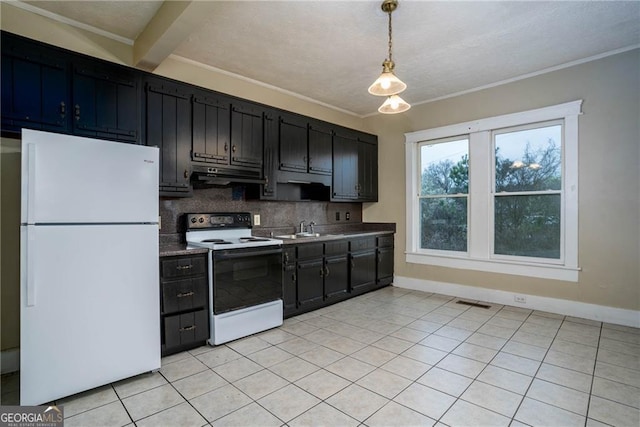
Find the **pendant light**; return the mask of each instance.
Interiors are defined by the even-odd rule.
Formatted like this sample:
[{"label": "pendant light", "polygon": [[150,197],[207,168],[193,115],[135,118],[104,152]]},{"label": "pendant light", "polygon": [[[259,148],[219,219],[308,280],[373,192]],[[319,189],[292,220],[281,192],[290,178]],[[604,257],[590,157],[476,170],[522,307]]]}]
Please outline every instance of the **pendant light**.
[{"label": "pendant light", "polygon": [[405,90],[407,86],[394,73],[395,64],[392,59],[392,12],[397,9],[398,4],[398,0],[384,0],[380,8],[388,15],[388,34],[389,38],[388,45],[388,57],[383,63],[383,70],[381,75],[368,89],[369,93],[378,96],[386,96],[387,98],[378,111],[385,114],[391,114],[400,113],[406,111],[410,108],[409,104],[401,98],[398,94]]}]

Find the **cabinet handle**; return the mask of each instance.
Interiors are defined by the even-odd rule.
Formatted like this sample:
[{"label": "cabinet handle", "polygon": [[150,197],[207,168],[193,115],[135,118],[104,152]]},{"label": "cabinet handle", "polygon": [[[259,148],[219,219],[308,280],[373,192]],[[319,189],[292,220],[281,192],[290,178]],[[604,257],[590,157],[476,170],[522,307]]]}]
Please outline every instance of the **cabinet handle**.
[{"label": "cabinet handle", "polygon": [[294,272],[292,275],[292,281],[295,281],[293,282],[297,281],[297,276]]},{"label": "cabinet handle", "polygon": [[187,327],[181,328],[178,330],[181,332],[188,331],[196,329],[196,326],[194,325],[192,325]]},{"label": "cabinet handle", "polygon": [[177,298],[180,298],[192,296],[194,295],[194,292],[192,291],[188,291],[190,292],[186,292],[178,294],[177,293]]},{"label": "cabinet handle", "polygon": [[194,266],[190,265],[186,265],[182,266],[177,266],[176,269],[179,270],[187,270],[192,268]]},{"label": "cabinet handle", "polygon": [[285,264],[289,262],[289,257],[288,253],[285,252],[284,255],[284,260]]},{"label": "cabinet handle", "polygon": [[325,277],[328,277],[330,273],[330,271],[328,267],[329,266],[325,266]]},{"label": "cabinet handle", "polygon": [[189,176],[189,171],[186,169],[185,169],[184,173],[184,177],[186,180]]},{"label": "cabinet handle", "polygon": [[236,145],[234,145],[236,144],[232,145],[232,152],[234,152],[235,154],[236,150]]},{"label": "cabinet handle", "polygon": [[64,117],[66,113],[66,106],[65,102],[61,102],[60,105],[60,113],[61,117]]},{"label": "cabinet handle", "polygon": [[324,277],[324,269],[321,267],[319,271],[319,273],[320,277]]},{"label": "cabinet handle", "polygon": [[227,152],[228,150],[228,145],[226,142],[224,145],[224,151]]},{"label": "cabinet handle", "polygon": [[75,118],[78,122],[80,119],[80,108],[79,104],[76,104],[74,108],[74,112]]},{"label": "cabinet handle", "polygon": [[351,268],[353,269],[355,268],[355,264],[353,258],[351,261]]}]

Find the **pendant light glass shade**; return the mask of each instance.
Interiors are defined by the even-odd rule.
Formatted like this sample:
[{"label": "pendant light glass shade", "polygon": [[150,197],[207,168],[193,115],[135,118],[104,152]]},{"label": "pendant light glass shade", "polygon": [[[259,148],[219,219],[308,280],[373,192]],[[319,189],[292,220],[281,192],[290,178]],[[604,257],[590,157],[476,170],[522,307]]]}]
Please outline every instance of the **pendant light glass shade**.
[{"label": "pendant light glass shade", "polygon": [[400,93],[406,89],[407,85],[393,74],[394,64],[391,60],[385,60],[383,64],[383,72],[373,84],[368,88],[368,92],[373,95],[380,96],[388,96]]},{"label": "pendant light glass shade", "polygon": [[385,114],[393,114],[405,112],[412,107],[398,95],[390,95],[385,101],[378,109],[379,112]]}]

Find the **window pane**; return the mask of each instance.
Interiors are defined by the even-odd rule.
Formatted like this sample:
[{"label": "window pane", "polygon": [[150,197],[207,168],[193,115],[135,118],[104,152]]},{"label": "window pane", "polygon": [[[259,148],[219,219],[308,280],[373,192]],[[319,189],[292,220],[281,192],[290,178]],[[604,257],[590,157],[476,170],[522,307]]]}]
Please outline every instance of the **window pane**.
[{"label": "window pane", "polygon": [[439,198],[420,199],[421,236],[421,248],[426,249],[431,249],[467,252],[467,197],[443,197]]},{"label": "window pane", "polygon": [[468,193],[468,138],[463,138],[458,140],[426,145],[422,145],[420,150],[421,168],[421,176],[420,195],[440,195],[449,194]]},{"label": "window pane", "polygon": [[550,126],[513,132],[495,134],[495,184],[496,192],[503,192],[557,190],[561,190],[561,164],[562,126],[560,124]]},{"label": "window pane", "polygon": [[510,255],[556,259],[560,259],[560,215],[561,197],[558,193],[549,195],[505,196],[495,197],[495,239],[494,250],[495,254]]}]

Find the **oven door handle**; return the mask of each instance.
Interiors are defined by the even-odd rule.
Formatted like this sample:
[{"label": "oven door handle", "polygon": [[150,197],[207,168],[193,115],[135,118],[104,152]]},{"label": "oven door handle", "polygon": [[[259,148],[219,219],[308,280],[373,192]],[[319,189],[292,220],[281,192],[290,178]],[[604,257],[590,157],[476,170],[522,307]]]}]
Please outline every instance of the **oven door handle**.
[{"label": "oven door handle", "polygon": [[232,248],[231,250],[215,251],[213,253],[214,258],[219,260],[244,258],[250,257],[270,255],[282,253],[282,248],[277,249],[263,250],[258,249],[250,251],[235,252]]}]

